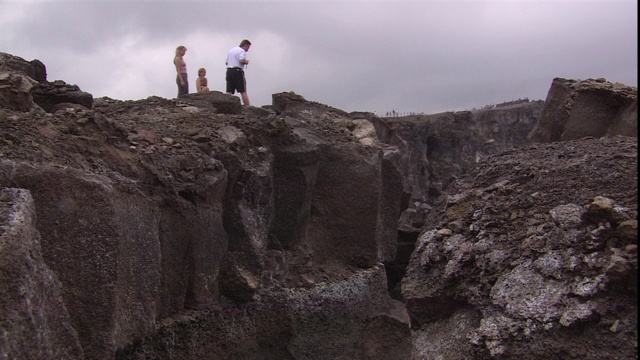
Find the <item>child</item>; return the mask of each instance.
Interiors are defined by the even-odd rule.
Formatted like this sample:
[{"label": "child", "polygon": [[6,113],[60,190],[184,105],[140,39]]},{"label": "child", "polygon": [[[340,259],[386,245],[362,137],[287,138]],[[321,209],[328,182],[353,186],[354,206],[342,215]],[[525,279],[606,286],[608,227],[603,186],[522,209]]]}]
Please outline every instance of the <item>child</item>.
[{"label": "child", "polygon": [[206,76],[206,69],[202,68],[201,67],[198,71],[198,77],[196,81],[196,88],[198,93],[207,92],[209,91],[208,84]]}]

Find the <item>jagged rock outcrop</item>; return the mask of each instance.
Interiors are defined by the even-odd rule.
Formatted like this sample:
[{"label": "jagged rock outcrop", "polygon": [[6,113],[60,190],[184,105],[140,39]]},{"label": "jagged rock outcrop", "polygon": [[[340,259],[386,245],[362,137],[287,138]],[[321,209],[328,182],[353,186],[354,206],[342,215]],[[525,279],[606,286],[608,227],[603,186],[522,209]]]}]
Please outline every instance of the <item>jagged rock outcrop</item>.
[{"label": "jagged rock outcrop", "polygon": [[609,83],[605,79],[571,80],[560,78],[555,78],[548,93],[544,111],[540,120],[529,136],[531,142],[544,142],[563,141],[581,138],[587,136],[597,137],[623,135],[637,137],[637,89],[618,83]]},{"label": "jagged rock outcrop", "polygon": [[[606,337],[618,356],[638,347],[629,335],[637,292],[620,281],[638,261],[632,256],[637,220],[630,170],[637,167],[633,143],[616,138],[520,147],[541,111],[541,102],[523,102],[484,111],[449,113],[409,119],[383,119],[366,112],[349,113],[287,93],[274,94],[271,107],[240,107],[236,96],[214,92],[171,99],[152,97],[134,102],[99,98],[83,106],[81,99],[15,108],[9,100],[0,111],[0,186],[32,198],[31,213],[37,218],[24,233],[40,234],[41,259],[34,241],[27,238],[19,244],[30,251],[31,257],[0,253],[0,264],[12,264],[6,281],[33,278],[34,290],[1,285],[3,302],[12,306],[23,299],[44,299],[33,317],[0,313],[7,327],[33,322],[58,331],[53,335],[39,325],[28,331],[32,340],[12,331],[0,344],[0,353],[12,358],[32,356],[24,347],[29,343],[45,358],[89,359],[208,358],[231,359],[414,359],[471,357],[527,358],[526,352],[548,354],[528,340],[539,341],[557,354],[584,355],[577,342],[588,340],[578,332],[597,334],[607,323],[617,337]],[[28,92],[53,86],[38,75],[21,62],[23,70],[6,72],[6,91]],[[527,313],[520,300],[531,300],[524,285],[508,289],[505,285],[520,279],[530,280],[565,305],[549,301]],[[411,257],[411,264],[400,294],[397,286]],[[568,342],[564,347],[549,341],[548,333]],[[528,231],[525,244],[509,236]],[[549,309],[550,318],[539,319],[539,309]],[[481,270],[469,266],[485,255]],[[585,285],[569,276],[575,274],[585,278]],[[528,187],[546,189],[526,195]],[[576,256],[565,263],[565,250]],[[581,285],[564,289],[564,282]],[[482,249],[474,240],[485,239]],[[605,288],[593,288],[591,280]]]},{"label": "jagged rock outcrop", "polygon": [[29,62],[19,57],[0,52],[0,105],[13,110],[22,111],[28,111],[34,107],[34,103],[49,113],[72,106],[80,106],[91,110],[93,102],[93,96],[87,92],[81,91],[77,85],[70,85],[61,80],[51,82],[47,81],[46,67],[42,62],[36,59]]},{"label": "jagged rock outcrop", "polygon": [[39,60],[35,59],[29,62],[20,57],[2,52],[0,52],[0,73],[11,73],[15,75],[20,75],[28,77],[37,82],[44,82],[47,78],[45,65]]}]

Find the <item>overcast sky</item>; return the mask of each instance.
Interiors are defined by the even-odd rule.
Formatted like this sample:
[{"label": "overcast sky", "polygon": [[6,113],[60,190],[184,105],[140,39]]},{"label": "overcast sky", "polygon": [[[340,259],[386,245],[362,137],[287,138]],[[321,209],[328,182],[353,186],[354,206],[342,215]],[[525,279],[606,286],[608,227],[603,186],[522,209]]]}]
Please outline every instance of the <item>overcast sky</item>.
[{"label": "overcast sky", "polygon": [[532,100],[544,100],[554,77],[573,79],[603,78],[637,87],[638,67],[638,6],[636,0],[440,1],[304,1],[107,1],[12,1],[0,0],[0,50],[29,60],[38,59],[46,65],[49,81],[61,79],[95,96],[126,100],[143,99],[153,95],[169,98],[176,98],[175,69],[172,62],[176,47],[184,44],[191,92],[195,92],[196,69],[205,67],[211,90],[224,91],[225,59],[228,50],[246,38],[252,42],[246,76],[250,100],[253,106],[270,105],[272,94],[292,91],[306,98],[347,111],[368,111],[383,115],[388,111],[426,113],[465,110],[526,97]]}]

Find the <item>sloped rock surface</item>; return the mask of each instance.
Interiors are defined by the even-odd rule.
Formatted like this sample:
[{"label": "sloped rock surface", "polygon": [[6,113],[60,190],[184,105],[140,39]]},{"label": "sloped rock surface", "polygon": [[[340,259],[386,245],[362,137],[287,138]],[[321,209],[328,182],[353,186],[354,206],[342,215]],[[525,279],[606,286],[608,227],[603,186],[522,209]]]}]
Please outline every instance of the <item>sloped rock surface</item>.
[{"label": "sloped rock surface", "polygon": [[[436,353],[445,358],[560,358],[570,355],[586,359],[633,358],[637,351],[637,234],[631,234],[637,223],[637,142],[631,137],[610,137],[522,147],[489,158],[456,183],[427,219],[424,232],[420,235],[402,286],[415,333],[423,347],[414,347],[414,358],[434,358]],[[433,350],[446,343],[453,345],[447,350]],[[433,339],[446,339],[442,344]]]}]

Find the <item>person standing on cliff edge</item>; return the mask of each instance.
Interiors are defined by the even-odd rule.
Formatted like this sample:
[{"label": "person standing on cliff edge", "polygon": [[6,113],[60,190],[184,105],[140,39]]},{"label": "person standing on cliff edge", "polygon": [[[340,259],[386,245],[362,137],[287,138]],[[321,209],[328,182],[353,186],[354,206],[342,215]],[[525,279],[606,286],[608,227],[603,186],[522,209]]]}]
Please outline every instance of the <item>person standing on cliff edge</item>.
[{"label": "person standing on cliff edge", "polygon": [[187,69],[186,64],[183,58],[187,51],[186,47],[181,45],[176,48],[175,54],[173,62],[175,66],[177,74],[176,81],[178,88],[178,98],[184,95],[188,94],[188,80]]},{"label": "person standing on cliff edge", "polygon": [[229,50],[226,62],[226,89],[228,94],[234,94],[237,90],[241,95],[243,104],[246,106],[250,105],[249,99],[247,94],[244,70],[250,61],[246,58],[246,54],[251,46],[251,42],[246,39],[241,41],[240,45]]}]

